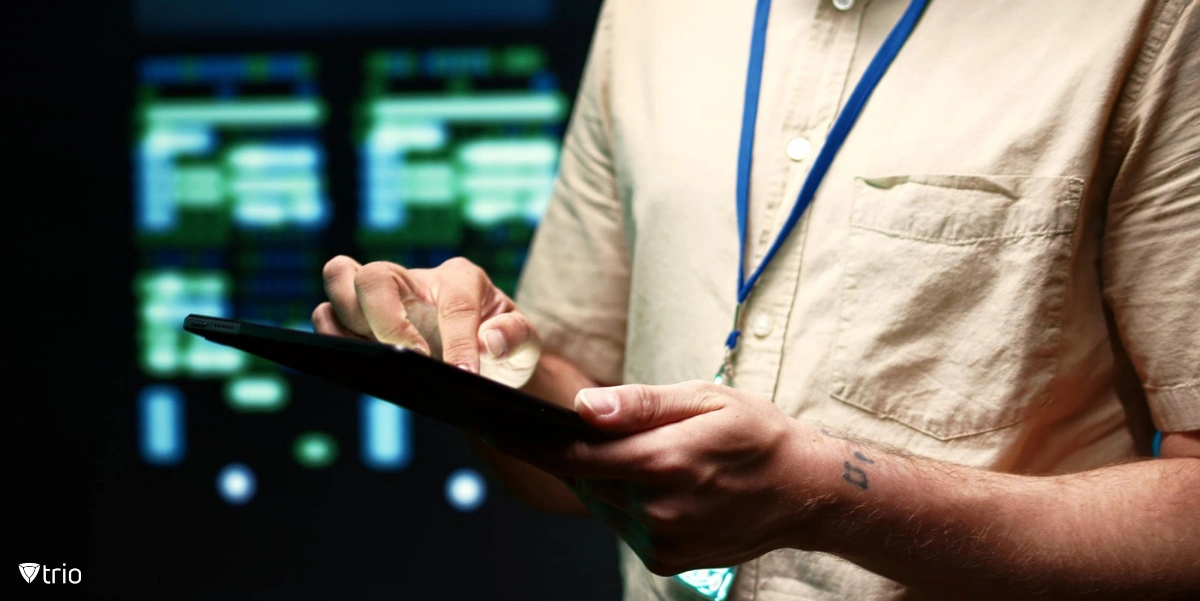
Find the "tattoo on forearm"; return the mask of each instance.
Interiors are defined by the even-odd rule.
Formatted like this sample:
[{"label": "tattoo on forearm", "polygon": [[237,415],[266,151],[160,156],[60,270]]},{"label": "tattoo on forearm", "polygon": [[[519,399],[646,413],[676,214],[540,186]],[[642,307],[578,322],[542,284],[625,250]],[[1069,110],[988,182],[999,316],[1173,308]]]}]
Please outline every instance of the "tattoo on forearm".
[{"label": "tattoo on forearm", "polygon": [[845,460],[844,465],[845,470],[842,476],[843,480],[864,490],[869,488],[868,478],[864,470]]},{"label": "tattoo on forearm", "polygon": [[[844,462],[844,471],[841,478],[848,483],[865,491],[869,489],[869,480],[865,469],[848,460]],[[819,432],[828,437],[845,441],[857,448],[861,448],[861,445],[855,440],[834,433],[822,428]],[[875,461],[867,457],[860,450],[855,450],[852,458],[866,465],[873,465]]]},{"label": "tattoo on forearm", "polygon": [[849,438],[828,430],[821,427],[820,431],[823,435],[827,437],[845,441],[849,442],[857,446],[857,442]]}]

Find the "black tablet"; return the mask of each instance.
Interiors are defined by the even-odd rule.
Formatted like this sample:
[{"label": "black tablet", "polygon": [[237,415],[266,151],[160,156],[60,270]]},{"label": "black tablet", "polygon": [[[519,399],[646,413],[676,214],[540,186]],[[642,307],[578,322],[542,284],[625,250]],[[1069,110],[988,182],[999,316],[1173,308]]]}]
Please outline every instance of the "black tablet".
[{"label": "black tablet", "polygon": [[557,443],[575,439],[593,440],[606,437],[590,426],[575,412],[415,352],[390,345],[335,337],[239,321],[192,314],[185,318],[183,329],[219,344],[230,346],[287,367],[396,404],[410,410],[482,435],[502,439]]}]

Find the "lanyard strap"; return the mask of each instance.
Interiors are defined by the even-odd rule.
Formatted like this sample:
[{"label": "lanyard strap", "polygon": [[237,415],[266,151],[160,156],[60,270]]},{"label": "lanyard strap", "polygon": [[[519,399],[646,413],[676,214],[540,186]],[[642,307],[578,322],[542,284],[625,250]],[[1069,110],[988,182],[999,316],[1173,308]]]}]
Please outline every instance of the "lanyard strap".
[{"label": "lanyard strap", "polygon": [[768,249],[762,261],[747,279],[744,272],[750,173],[763,66],[768,18],[771,0],[757,0],[747,78],[738,158],[736,198],[739,250],[737,300],[733,328],[725,343],[729,351],[735,350],[740,332],[738,328],[740,309],[751,293],[766,267],[774,257],[812,200],[831,164],[876,86],[910,35],[929,0],[912,0],[908,8],[883,43],[837,117],[804,182],[797,199],[779,233]]}]

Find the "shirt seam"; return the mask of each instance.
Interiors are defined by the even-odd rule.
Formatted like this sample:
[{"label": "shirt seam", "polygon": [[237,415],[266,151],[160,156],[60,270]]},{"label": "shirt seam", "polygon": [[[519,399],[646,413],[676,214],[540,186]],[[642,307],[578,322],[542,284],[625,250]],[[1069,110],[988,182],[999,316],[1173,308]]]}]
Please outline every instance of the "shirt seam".
[{"label": "shirt seam", "polygon": [[1190,380],[1178,384],[1162,385],[1156,385],[1144,384],[1143,386],[1146,391],[1150,392],[1176,390],[1200,387],[1200,380]]},{"label": "shirt seam", "polygon": [[1133,117],[1136,112],[1130,109],[1142,96],[1153,67],[1179,23],[1183,14],[1195,0],[1178,0],[1174,5],[1175,11],[1171,12],[1172,4],[1171,0],[1166,0],[1159,8],[1136,58],[1127,81],[1128,87],[1120,95],[1118,103],[1118,118],[1116,130],[1123,137],[1129,136]]},{"label": "shirt seam", "polygon": [[992,242],[1041,237],[1052,237],[1072,233],[1075,228],[1064,228],[1045,230],[1040,230],[995,236],[985,237],[959,238],[938,238],[916,235],[906,232],[857,224],[853,228],[879,233],[891,237],[931,243],[944,244],[950,246],[967,246],[982,242]]}]

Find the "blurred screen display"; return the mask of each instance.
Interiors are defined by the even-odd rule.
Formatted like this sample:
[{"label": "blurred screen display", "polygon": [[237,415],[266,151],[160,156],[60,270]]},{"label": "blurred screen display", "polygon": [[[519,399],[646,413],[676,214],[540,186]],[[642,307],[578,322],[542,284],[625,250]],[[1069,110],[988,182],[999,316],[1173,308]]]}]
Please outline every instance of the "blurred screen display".
[{"label": "blurred screen display", "polygon": [[143,35],[204,35],[246,32],[329,32],[370,29],[392,31],[404,28],[525,25],[545,23],[554,16],[555,0],[509,0],[502,2],[483,0],[441,0],[437,2],[370,0],[209,0],[200,3],[175,0],[134,0],[135,26]]},{"label": "blurred screen display", "polygon": [[[138,401],[139,449],[144,462],[162,467],[177,464],[206,440],[188,437],[188,419],[200,413],[267,414],[285,411],[298,387],[296,379],[267,362],[181,331],[180,324],[188,313],[227,316],[307,330],[309,314],[323,298],[319,273],[329,253],[329,226],[340,210],[354,227],[355,255],[362,261],[390,260],[414,267],[434,266],[453,256],[467,256],[485,268],[500,287],[512,293],[531,235],[552,191],[563,124],[569,107],[541,48],[529,44],[498,47],[379,49],[363,56],[361,94],[350,111],[358,122],[350,134],[357,151],[357,202],[332,203],[327,169],[328,107],[318,84],[318,61],[305,53],[146,57],[139,67],[134,213],[140,266],[134,284],[138,305],[139,364],[146,380]],[[292,454],[297,465],[314,469],[355,458],[376,471],[402,469],[411,453],[410,420],[403,410],[372,398],[362,398],[357,432],[305,431],[293,433]],[[235,505],[253,496],[254,445],[216,484],[215,494]],[[188,396],[210,397],[215,391],[225,403],[189,406]],[[458,507],[472,506],[448,494],[447,502]]]},{"label": "blurred screen display", "polygon": [[[133,0],[136,46],[131,107],[129,216],[133,239],[128,289],[134,303],[132,387],[128,398],[114,405],[116,455],[107,464],[106,499],[100,510],[98,573],[118,574],[121,558],[136,555],[166,594],[185,586],[195,598],[248,598],[263,590],[299,598],[368,598],[611,599],[620,595],[612,535],[594,521],[567,521],[532,511],[500,492],[459,431],[399,407],[292,371],[182,331],[188,313],[210,314],[305,330],[324,293],[321,272],[326,260],[343,253],[363,263],[384,260],[422,269],[462,255],[483,267],[500,289],[513,294],[531,238],[553,190],[562,136],[600,2],[562,3],[545,0],[485,3],[476,0],[282,3],[272,0],[193,2]],[[118,596],[129,583],[113,579],[107,590]],[[357,566],[350,572],[326,569],[331,563]]]},{"label": "blurred screen display", "polygon": [[569,107],[539,47],[514,46],[504,48],[434,49],[421,53],[410,51],[379,51],[367,57],[364,101],[360,114],[362,122],[359,240],[368,258],[396,260],[407,265],[435,264],[456,254],[468,257],[485,269],[500,288],[512,293],[532,231],[545,208],[554,183],[562,125]]}]

